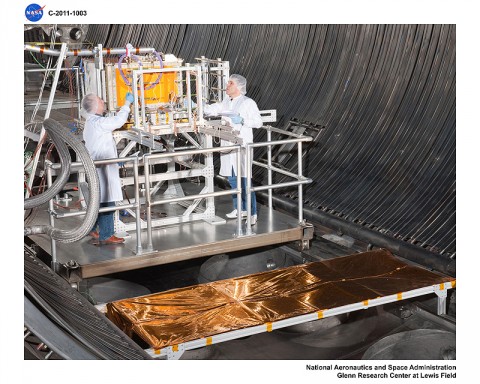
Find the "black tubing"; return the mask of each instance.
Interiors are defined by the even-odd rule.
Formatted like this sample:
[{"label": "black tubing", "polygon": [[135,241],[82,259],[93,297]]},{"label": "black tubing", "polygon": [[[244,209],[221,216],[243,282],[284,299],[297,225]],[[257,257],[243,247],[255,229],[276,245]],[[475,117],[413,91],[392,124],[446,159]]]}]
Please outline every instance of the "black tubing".
[{"label": "black tubing", "polygon": [[58,122],[52,119],[46,119],[44,122],[45,129],[48,131],[52,138],[57,136],[69,145],[77,154],[84,167],[87,181],[89,185],[89,196],[86,213],[83,223],[77,228],[70,230],[63,230],[47,225],[42,225],[27,227],[24,228],[24,236],[39,234],[46,234],[56,240],[65,243],[75,242],[81,239],[87,235],[95,223],[98,215],[100,196],[100,191],[99,180],[95,165],[83,143],[74,136]]},{"label": "black tubing", "polygon": [[67,182],[70,174],[71,157],[67,146],[64,141],[59,138],[52,130],[50,126],[45,128],[46,132],[48,133],[56,148],[59,156],[60,157],[61,169],[60,173],[51,186],[43,193],[39,195],[24,199],[24,209],[30,209],[42,205],[55,197],[62,189]]}]

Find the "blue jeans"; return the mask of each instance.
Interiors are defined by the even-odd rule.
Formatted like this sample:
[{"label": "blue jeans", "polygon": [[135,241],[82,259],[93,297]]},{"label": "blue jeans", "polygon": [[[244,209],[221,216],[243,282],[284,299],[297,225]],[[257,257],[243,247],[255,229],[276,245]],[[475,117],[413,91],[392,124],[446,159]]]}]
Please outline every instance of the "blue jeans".
[{"label": "blue jeans", "polygon": [[[109,212],[103,212],[98,214],[97,220],[92,230],[92,232],[96,230],[98,225],[99,233],[99,240],[103,241],[111,237],[114,233],[114,211]],[[115,202],[107,202],[103,203],[100,203],[100,207],[110,207],[115,206]]]},{"label": "blue jeans", "polygon": [[[247,211],[246,203],[247,205],[246,188],[247,180],[245,177],[241,177],[241,196],[242,204],[241,211]],[[232,175],[228,176],[228,180],[232,189],[237,189],[237,178],[234,171],[232,166]],[[256,215],[257,211],[256,196],[252,190],[251,195],[251,215]],[[233,203],[234,209],[237,209],[237,195],[233,193]]]}]

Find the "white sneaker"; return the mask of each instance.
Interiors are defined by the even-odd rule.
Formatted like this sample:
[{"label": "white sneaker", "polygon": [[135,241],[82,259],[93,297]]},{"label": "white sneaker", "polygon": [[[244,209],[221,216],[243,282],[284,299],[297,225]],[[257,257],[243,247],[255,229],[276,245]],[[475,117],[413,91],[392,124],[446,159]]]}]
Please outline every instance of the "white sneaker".
[{"label": "white sneaker", "polygon": [[[233,211],[227,214],[226,213],[226,217],[231,219],[233,218],[237,218],[237,209],[234,209]],[[241,217],[245,217],[247,216],[247,212],[245,211],[241,211]]]},{"label": "white sneaker", "polygon": [[256,215],[252,215],[251,218],[251,226],[252,226],[256,225],[257,221],[257,215],[255,214]]}]

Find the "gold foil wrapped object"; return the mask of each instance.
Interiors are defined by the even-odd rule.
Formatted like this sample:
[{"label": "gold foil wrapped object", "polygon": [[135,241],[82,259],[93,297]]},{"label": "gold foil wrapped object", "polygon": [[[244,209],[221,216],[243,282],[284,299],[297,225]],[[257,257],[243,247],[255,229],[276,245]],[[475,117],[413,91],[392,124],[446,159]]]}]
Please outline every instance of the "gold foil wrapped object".
[{"label": "gold foil wrapped object", "polygon": [[386,250],[376,250],[342,257],[234,278],[113,302],[107,304],[107,316],[129,336],[138,335],[154,350],[231,331],[277,321],[288,318],[325,310],[447,282],[455,280],[453,278],[402,262]]}]

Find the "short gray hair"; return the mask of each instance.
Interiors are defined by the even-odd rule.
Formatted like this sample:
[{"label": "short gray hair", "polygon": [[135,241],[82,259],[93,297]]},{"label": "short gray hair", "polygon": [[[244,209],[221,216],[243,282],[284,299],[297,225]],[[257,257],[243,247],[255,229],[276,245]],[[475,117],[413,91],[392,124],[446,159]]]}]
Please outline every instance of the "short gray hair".
[{"label": "short gray hair", "polygon": [[98,102],[99,98],[98,96],[92,93],[90,93],[85,96],[82,101],[82,108],[88,113],[94,114],[97,111],[99,104]]}]

